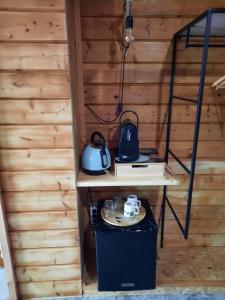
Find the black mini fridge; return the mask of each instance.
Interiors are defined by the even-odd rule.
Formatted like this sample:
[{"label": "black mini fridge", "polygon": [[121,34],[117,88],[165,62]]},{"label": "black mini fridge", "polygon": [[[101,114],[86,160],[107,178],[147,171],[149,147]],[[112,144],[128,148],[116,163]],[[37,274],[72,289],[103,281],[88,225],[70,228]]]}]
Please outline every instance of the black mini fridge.
[{"label": "black mini fridge", "polygon": [[117,291],[140,290],[154,289],[156,286],[156,270],[157,248],[157,226],[147,200],[141,200],[142,204],[146,211],[146,216],[141,222],[136,225],[125,227],[112,226],[105,222],[101,216],[101,210],[104,204],[104,201],[98,201],[97,211],[93,219],[93,223],[95,232],[96,244],[96,257],[97,267],[98,289],[100,291]]}]

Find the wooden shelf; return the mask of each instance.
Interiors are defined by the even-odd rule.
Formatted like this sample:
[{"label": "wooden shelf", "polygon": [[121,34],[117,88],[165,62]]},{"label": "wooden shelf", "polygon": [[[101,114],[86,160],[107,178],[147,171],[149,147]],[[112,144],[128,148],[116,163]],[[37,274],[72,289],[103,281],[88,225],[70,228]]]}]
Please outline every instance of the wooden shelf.
[{"label": "wooden shelf", "polygon": [[169,168],[167,165],[166,168],[164,176],[159,177],[153,176],[138,176],[138,178],[134,177],[116,177],[114,176],[114,172],[109,172],[109,173],[105,175],[95,176],[91,176],[86,174],[82,171],[79,172],[79,175],[77,181],[77,187],[89,187],[112,186],[150,186],[173,185],[178,185],[179,181],[175,178],[175,176]]}]

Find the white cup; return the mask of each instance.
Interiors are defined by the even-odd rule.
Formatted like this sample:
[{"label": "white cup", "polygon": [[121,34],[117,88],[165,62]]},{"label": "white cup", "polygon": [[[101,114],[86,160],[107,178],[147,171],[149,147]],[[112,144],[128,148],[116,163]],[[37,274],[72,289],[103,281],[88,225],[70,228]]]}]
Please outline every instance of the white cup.
[{"label": "white cup", "polygon": [[139,199],[138,201],[137,195],[133,194],[129,195],[128,194],[127,201],[127,202],[132,203],[134,205],[139,207],[140,209],[141,205],[141,201]]},{"label": "white cup", "polygon": [[126,201],[124,205],[124,216],[127,217],[133,217],[135,215],[139,214],[139,208],[138,206],[133,204],[133,203]]}]

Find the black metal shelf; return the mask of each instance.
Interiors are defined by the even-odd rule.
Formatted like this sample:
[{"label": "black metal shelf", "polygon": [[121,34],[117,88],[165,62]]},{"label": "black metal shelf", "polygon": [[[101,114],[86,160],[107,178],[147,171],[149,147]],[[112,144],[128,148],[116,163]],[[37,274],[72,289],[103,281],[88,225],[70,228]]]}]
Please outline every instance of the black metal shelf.
[{"label": "black metal shelf", "polygon": [[[210,8],[198,17],[186,25],[173,35],[173,46],[172,61],[169,98],[166,139],[165,162],[168,164],[170,154],[184,170],[188,174],[189,178],[188,193],[186,211],[184,226],[179,219],[174,208],[168,198],[167,193],[167,186],[164,186],[162,203],[161,208],[161,247],[163,247],[165,219],[165,210],[166,204],[170,208],[185,239],[188,239],[190,220],[193,188],[195,173],[199,132],[201,117],[202,104],[204,92],[205,81],[208,53],[208,47],[225,47],[225,43],[223,44],[209,44],[210,37],[213,37],[213,43],[214,43],[216,38],[225,37],[225,8]],[[173,104],[174,99],[193,103],[197,105],[193,143],[192,148],[191,166],[189,170],[185,165],[170,148],[170,140],[172,116]],[[198,96],[197,99],[193,99],[186,97],[181,97],[177,95],[174,95],[174,80],[176,73],[176,53],[178,41],[184,41],[186,48],[193,47],[202,47],[203,49],[202,53],[200,77]],[[196,38],[203,38],[202,43],[196,43]],[[194,42],[190,39],[194,38]]]}]

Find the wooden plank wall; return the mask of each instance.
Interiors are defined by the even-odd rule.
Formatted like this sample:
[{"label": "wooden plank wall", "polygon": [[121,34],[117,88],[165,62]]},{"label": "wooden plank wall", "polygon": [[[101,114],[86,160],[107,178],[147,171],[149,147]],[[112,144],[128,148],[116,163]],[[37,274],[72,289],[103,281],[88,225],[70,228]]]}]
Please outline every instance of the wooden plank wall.
[{"label": "wooden plank wall", "polygon": [[25,0],[0,0],[0,158],[0,166],[4,205],[6,210],[18,286],[21,298],[76,295],[81,294],[80,252],[77,213],[77,195],[75,183],[72,124],[72,119],[66,26],[65,5],[63,0],[47,0],[43,1]]},{"label": "wooden plank wall", "polygon": [[[135,41],[128,51],[125,78],[125,89],[124,96],[125,108],[133,109],[138,113],[140,120],[140,137],[142,146],[155,146],[163,153],[165,142],[165,124],[169,87],[171,55],[171,39],[174,33],[185,24],[208,8],[213,7],[224,7],[224,1],[220,0],[189,1],[171,0],[137,0],[133,2],[134,29]],[[170,247],[187,246],[225,246],[225,135],[224,131],[225,91],[215,93],[210,87],[211,83],[224,74],[225,66],[225,49],[210,49],[207,70],[206,84],[198,153],[199,161],[197,167],[190,234],[189,240],[184,241],[170,212],[167,210],[166,233],[166,246]],[[91,6],[88,0],[83,0],[81,4],[85,97],[85,103],[90,105],[95,111],[103,117],[111,119],[114,115],[116,105],[118,98],[121,52],[121,34],[123,1],[114,0],[110,1],[98,0],[93,0]],[[196,98],[198,91],[201,49],[193,48],[186,50],[181,42],[178,46],[177,71],[175,90],[176,95],[186,96]],[[172,150],[180,157],[187,160],[190,158],[195,116],[195,106],[177,102],[174,106],[172,137]],[[184,219],[187,179],[182,173],[181,168],[175,168],[181,179],[181,185],[175,189],[170,189],[170,198],[181,218]],[[162,193],[160,189],[149,189],[140,188],[132,190],[141,196],[150,198],[157,217]],[[118,139],[118,123],[108,125],[101,124],[101,130],[112,146]],[[86,120],[87,138],[100,125],[93,115],[86,109]],[[109,189],[95,189],[95,199],[110,197],[115,190]],[[129,192],[125,189],[120,189],[125,195]]]}]

